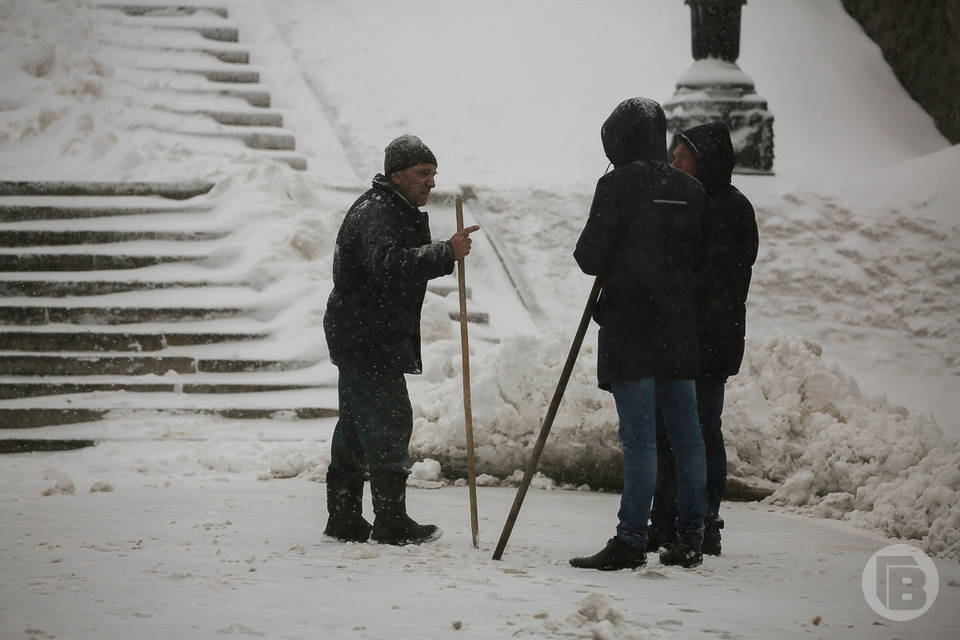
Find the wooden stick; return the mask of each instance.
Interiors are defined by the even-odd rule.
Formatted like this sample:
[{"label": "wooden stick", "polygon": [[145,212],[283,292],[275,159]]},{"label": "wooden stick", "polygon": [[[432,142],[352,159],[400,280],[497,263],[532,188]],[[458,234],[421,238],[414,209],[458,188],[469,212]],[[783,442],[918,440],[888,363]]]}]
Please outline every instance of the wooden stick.
[{"label": "wooden stick", "polygon": [[584,309],[582,317],[568,355],[553,397],[549,406],[525,472],[493,556],[493,560],[500,560],[517,518],[525,496],[536,470],[548,436],[578,355],[595,306],[601,290],[601,282],[599,276],[595,280]]},{"label": "wooden stick", "polygon": [[[472,542],[475,549],[479,547],[478,526],[477,494],[476,487],[473,431],[470,386],[469,359],[469,344],[468,339],[464,259],[460,258],[458,262],[458,280],[462,355],[463,389],[467,455],[467,469],[470,504]],[[457,228],[458,232],[463,230],[462,196],[457,196],[455,201],[456,205]]]}]

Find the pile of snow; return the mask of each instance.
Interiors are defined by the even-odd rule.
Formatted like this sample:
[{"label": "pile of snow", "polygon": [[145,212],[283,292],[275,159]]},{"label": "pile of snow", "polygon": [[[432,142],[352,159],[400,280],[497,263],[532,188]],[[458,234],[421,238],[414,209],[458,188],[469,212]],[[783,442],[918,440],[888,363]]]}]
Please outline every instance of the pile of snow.
[{"label": "pile of snow", "polygon": [[591,592],[581,602],[576,612],[568,616],[563,622],[547,621],[544,626],[555,635],[567,635],[576,637],[589,635],[596,640],[637,640],[651,636],[637,630],[635,623],[626,620],[623,612],[612,604],[607,596],[599,592]]},{"label": "pile of snow", "polygon": [[[800,508],[812,515],[850,520],[879,529],[890,536],[921,540],[928,551],[960,558],[960,450],[927,415],[911,413],[880,398],[864,398],[854,380],[821,360],[822,347],[807,339],[780,335],[762,344],[749,340],[741,373],[728,381],[724,417],[729,476],[750,485],[775,489],[770,502]],[[541,336],[513,336],[479,356],[471,366],[471,390],[477,472],[516,481],[516,470],[524,468],[556,385],[569,345],[568,338],[558,333]],[[622,456],[617,440],[617,417],[612,397],[596,387],[596,342],[588,336],[572,375],[541,460],[540,470],[557,481],[601,487],[620,485]],[[425,380],[410,382],[415,421],[412,448],[416,456],[440,460],[448,474],[463,472],[466,455],[457,342],[435,342],[427,351]]]},{"label": "pile of snow", "polygon": [[730,472],[737,477],[756,477],[780,484],[768,501],[776,504],[796,506],[811,515],[848,520],[876,528],[891,536],[920,540],[927,552],[960,558],[960,448],[956,442],[945,439],[939,427],[928,417],[888,403],[885,398],[864,398],[854,380],[821,362],[821,347],[807,340],[785,337],[748,349],[742,372],[729,381],[724,419]]},{"label": "pile of snow", "polygon": [[116,144],[115,130],[97,127],[97,109],[103,107],[103,90],[111,71],[96,55],[97,42],[93,7],[74,2],[39,3],[26,0],[11,0],[0,5],[0,79],[4,89],[0,102],[0,142],[5,148],[3,168],[19,166],[10,162],[14,159],[22,165],[62,162],[67,158],[81,156],[94,162]]},{"label": "pile of snow", "polygon": [[[542,336],[522,335],[506,337],[502,342],[471,360],[471,397],[477,472],[504,478],[525,467],[529,449],[535,441],[569,348],[569,339],[556,331]],[[579,367],[574,368],[561,409],[556,418],[539,469],[557,481],[610,487],[619,483],[622,456],[616,437],[616,414],[608,394],[595,386],[595,340],[585,342]],[[424,379],[409,381],[415,423],[412,448],[416,455],[440,460],[448,474],[465,468],[466,450],[460,372],[460,349],[458,341],[432,343],[424,352]]]}]

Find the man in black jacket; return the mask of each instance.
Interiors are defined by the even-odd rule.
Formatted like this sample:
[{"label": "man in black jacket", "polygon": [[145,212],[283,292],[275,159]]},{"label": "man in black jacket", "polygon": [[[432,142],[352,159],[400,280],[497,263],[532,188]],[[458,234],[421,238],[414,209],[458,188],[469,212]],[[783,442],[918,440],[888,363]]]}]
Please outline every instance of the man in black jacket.
[{"label": "man in black jacket", "polygon": [[595,316],[599,323],[598,386],[613,393],[619,417],[619,438],[624,451],[623,488],[615,536],[595,555],[570,560],[575,567],[609,570],[641,567],[646,560],[648,518],[656,479],[655,409],[660,406],[666,418],[668,436],[676,454],[679,503],[678,535],[681,542],[660,557],[661,562],[691,567],[701,563],[702,521],[706,510],[704,449],[696,414],[695,380],[698,370],[695,298],[696,274],[702,258],[701,228],[706,199],[703,187],[694,178],[667,164],[665,116],[661,106],[653,100],[637,97],[620,103],[601,128],[601,138],[614,169],[598,181],[589,216],[573,254],[583,272],[599,276],[603,289]]},{"label": "man in black jacket", "polygon": [[[417,544],[437,539],[442,532],[434,525],[420,525],[406,514],[405,498],[406,466],[413,421],[404,373],[421,374],[420,316],[428,280],[451,273],[455,262],[470,253],[470,233],[480,228],[474,225],[454,234],[448,241],[432,243],[427,214],[419,210],[435,186],[437,162],[431,150],[416,136],[401,135],[385,148],[384,173],[374,176],[372,187],[351,206],[341,225],[334,254],[333,271],[334,288],[329,299],[323,323],[331,360],[339,369],[339,418],[331,442],[331,461],[326,475],[328,520],[324,533],[343,541],[365,542],[369,537],[384,544]],[[373,527],[362,516],[362,496],[365,473],[369,473],[375,516]]]},{"label": "man in black jacket", "polygon": [[[673,142],[673,165],[699,179],[707,192],[708,202],[705,229],[707,240],[706,260],[697,282],[697,327],[699,351],[699,376],[696,381],[699,420],[706,451],[707,473],[707,512],[702,552],[714,555],[720,555],[723,521],[719,516],[719,507],[724,492],[726,476],[726,458],[721,423],[726,377],[738,374],[744,352],[745,326],[745,306],[752,270],[758,251],[758,232],[754,210],[748,199],[731,183],[735,157],[729,130],[722,121],[693,127],[677,134]],[[658,482],[652,511],[648,550],[672,544],[677,510],[672,472],[674,460],[661,421],[658,425]]]}]

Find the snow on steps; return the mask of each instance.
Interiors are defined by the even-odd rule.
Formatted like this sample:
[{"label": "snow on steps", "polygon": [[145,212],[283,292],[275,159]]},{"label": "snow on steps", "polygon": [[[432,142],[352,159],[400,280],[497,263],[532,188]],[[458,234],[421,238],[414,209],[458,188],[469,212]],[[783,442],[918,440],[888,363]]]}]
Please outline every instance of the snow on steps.
[{"label": "snow on steps", "polygon": [[241,342],[247,340],[266,339],[269,334],[265,332],[231,333],[217,332],[164,332],[150,333],[91,331],[49,331],[45,330],[33,331],[28,330],[6,331],[0,330],[0,350],[47,351],[69,350],[74,351],[122,351],[149,352],[177,346],[186,346],[224,342]]},{"label": "snow on steps", "polygon": [[[239,29],[229,21],[229,10],[224,7],[172,4],[141,5],[136,3],[98,3],[94,5],[104,17],[107,48],[124,47],[129,64],[115,70],[115,80],[129,84],[141,103],[151,103],[150,94],[159,91],[183,94],[174,108],[157,106],[141,125],[172,133],[180,133],[195,137],[234,139],[298,170],[306,170],[306,158],[296,152],[295,134],[282,129],[282,115],[275,113],[260,115],[247,111],[213,110],[190,106],[190,99],[218,96],[244,99],[252,107],[265,108],[271,105],[270,90],[261,85],[261,70],[249,67],[249,52],[230,49],[214,49],[185,44],[184,32],[193,32],[208,40],[229,43],[239,42]],[[211,124],[205,126],[196,122],[196,117]]]},{"label": "snow on steps", "polygon": [[144,181],[122,182],[36,181],[2,181],[0,185],[0,196],[8,197],[39,196],[81,196],[94,197],[109,196],[113,197],[122,196],[153,196],[164,199],[183,200],[205,195],[213,188],[214,184],[207,182],[156,182]]},{"label": "snow on steps", "polygon": [[[164,228],[161,216],[135,212],[162,211],[176,217],[185,211],[208,211],[204,198],[213,186],[209,183],[21,182],[0,183],[0,240],[0,268],[19,272],[2,274],[2,283],[14,283],[0,291],[0,372],[0,427],[7,429],[0,437],[11,441],[0,449],[20,451],[30,447],[30,440],[15,435],[16,429],[99,420],[119,410],[131,415],[146,412],[214,414],[234,418],[294,417],[312,418],[336,415],[335,374],[331,363],[284,352],[269,340],[276,326],[265,323],[284,307],[284,299],[263,294],[239,281],[199,279],[186,288],[162,279],[138,281],[139,266],[165,260],[208,260],[215,251],[223,255],[224,233],[213,229],[172,231],[177,224]],[[124,231],[109,229],[113,220],[123,221]],[[40,287],[57,294],[49,298],[38,294]],[[235,316],[233,324],[208,320]],[[43,438],[35,438],[38,449],[50,446]],[[149,306],[143,305],[143,291],[150,291]],[[101,225],[94,214],[108,216]],[[176,208],[166,204],[171,200],[181,201]],[[22,214],[43,211],[43,217]],[[110,216],[120,208],[123,216]]]},{"label": "snow on steps", "polygon": [[107,9],[119,11],[129,16],[162,15],[185,15],[192,16],[199,12],[212,14],[225,19],[229,17],[228,8],[205,5],[172,5],[153,3],[132,3],[100,3],[96,6],[102,9]]}]

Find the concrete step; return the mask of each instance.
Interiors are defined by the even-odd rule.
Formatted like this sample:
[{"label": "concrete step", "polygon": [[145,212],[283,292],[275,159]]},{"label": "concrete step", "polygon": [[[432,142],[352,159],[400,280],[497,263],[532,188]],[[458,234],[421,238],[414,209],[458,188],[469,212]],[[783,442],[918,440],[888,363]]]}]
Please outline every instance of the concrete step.
[{"label": "concrete step", "polygon": [[226,133],[227,136],[241,139],[247,147],[255,149],[285,151],[294,151],[296,148],[295,136],[291,134],[277,133],[267,131],[245,132],[241,131]]},{"label": "concrete step", "polygon": [[[179,415],[190,414],[216,415],[228,419],[254,420],[273,419],[288,419],[313,420],[323,418],[337,417],[338,411],[334,408],[314,406],[295,406],[297,407],[237,408],[164,408],[122,409],[122,415],[126,417],[149,416],[157,414]],[[0,408],[0,429],[24,429],[37,427],[94,422],[99,421],[120,410],[108,408]]]},{"label": "concrete step", "polygon": [[250,60],[249,52],[236,50],[228,50],[208,48],[203,48],[196,50],[202,53],[216,58],[222,62],[234,64],[249,64]]},{"label": "concrete step", "polygon": [[280,360],[248,360],[228,358],[218,359],[210,358],[204,359],[185,356],[163,356],[84,353],[47,355],[43,354],[21,354],[8,352],[0,354],[0,368],[8,376],[125,376],[164,375],[171,371],[181,374],[206,373],[229,373],[296,370],[316,365],[314,361]]},{"label": "concrete step", "polygon": [[96,421],[111,416],[126,418],[151,417],[160,414],[176,415],[191,414],[219,415],[227,418],[250,419],[292,418],[313,419],[336,417],[337,391],[335,387],[313,387],[293,390],[250,393],[142,393],[123,391],[115,393],[107,392],[30,397],[0,400],[0,428],[13,429]]},{"label": "concrete step", "polygon": [[121,270],[136,269],[168,263],[201,263],[207,260],[207,256],[189,255],[120,255],[86,254],[47,254],[22,253],[18,254],[0,254],[0,271],[13,272],[47,272]]},{"label": "concrete step", "polygon": [[220,111],[203,110],[194,112],[211,118],[221,124],[235,126],[272,127],[283,127],[283,115],[277,112],[255,111]]},{"label": "concrete step", "polygon": [[271,107],[271,95],[269,91],[265,89],[259,89],[224,87],[218,87],[212,86],[209,88],[190,88],[180,89],[172,88],[167,90],[169,91],[183,94],[204,95],[211,95],[238,98],[244,100],[250,105],[254,107],[267,108]]},{"label": "concrete step", "polygon": [[304,155],[297,153],[292,153],[288,151],[278,151],[263,149],[259,149],[259,154],[270,158],[278,162],[282,162],[288,165],[295,170],[304,171],[307,169],[307,160]]},{"label": "concrete step", "polygon": [[40,397],[58,395],[111,392],[156,393],[219,394],[242,394],[266,392],[310,389],[317,388],[317,385],[304,384],[224,383],[208,383],[142,382],[127,381],[119,382],[89,382],[50,383],[35,379],[28,382],[8,383],[0,383],[0,399]]},{"label": "concrete step", "polygon": [[226,138],[240,140],[246,146],[253,149],[276,151],[294,151],[296,147],[295,136],[289,132],[272,130],[271,128],[253,129],[248,126],[235,127],[225,126],[215,130],[203,130],[194,126],[185,125],[179,126],[149,126],[157,131],[209,138]]},{"label": "concrete step", "polygon": [[55,246],[111,243],[146,240],[181,241],[205,241],[221,239],[230,234],[224,232],[182,232],[160,231],[94,231],[90,230],[70,231],[24,230],[0,230],[0,247]]},{"label": "concrete step", "polygon": [[139,25],[130,25],[136,28],[142,27],[162,31],[194,32],[198,33],[204,38],[209,40],[221,42],[239,42],[239,28],[230,26],[221,26],[194,24],[174,24],[169,22],[167,23],[158,23]]},{"label": "concrete step", "polygon": [[[451,284],[444,282],[436,283],[432,282],[428,284],[427,290],[431,292],[444,297],[454,292],[458,292],[458,284]],[[472,290],[470,286],[467,286],[465,291],[467,299],[471,298]]]},{"label": "concrete step", "polygon": [[79,439],[54,439],[32,438],[0,438],[0,454],[10,454],[34,452],[43,452],[66,451],[90,447],[96,444],[95,440]]},{"label": "concrete step", "polygon": [[70,206],[17,204],[11,204],[0,202],[0,222],[16,222],[42,220],[82,219],[117,216],[136,216],[156,214],[187,213],[203,213],[209,211],[209,208],[195,207],[176,208],[156,207],[140,207]]},{"label": "concrete step", "polygon": [[260,73],[254,70],[244,69],[190,69],[186,68],[168,69],[163,69],[150,67],[143,70],[158,71],[156,70],[169,71],[185,74],[199,75],[212,82],[217,82],[239,84],[256,84],[260,82]]},{"label": "concrete step", "polygon": [[269,335],[264,333],[221,333],[217,332],[163,333],[147,333],[76,331],[78,332],[54,331],[0,331],[0,351],[105,351],[116,352],[129,351],[144,352],[157,351],[170,347],[174,347],[248,341],[264,339]]},{"label": "concrete step", "polygon": [[260,153],[280,162],[290,165],[291,168],[300,171],[307,171],[307,157],[298,153],[291,153],[283,151],[275,151],[261,150]]},{"label": "concrete step", "polygon": [[149,58],[151,53],[193,54],[212,57],[222,62],[230,64],[249,64],[251,59],[249,51],[239,48],[221,45],[217,46],[193,46],[186,44],[180,46],[173,44],[142,39],[106,38],[101,37],[95,41],[103,47],[113,49],[119,47],[146,54]]},{"label": "concrete step", "polygon": [[[217,233],[232,232],[236,230],[236,225],[222,215],[223,210],[186,207],[169,209],[144,215],[115,215],[52,219],[48,220],[25,220],[0,222],[0,231],[108,232],[178,232],[191,233],[196,232]],[[85,199],[68,197],[69,198],[26,198],[0,199],[0,202],[49,200],[55,202],[53,207],[63,207],[57,202],[68,202],[72,208],[80,204],[73,201]],[[87,199],[88,200],[104,202],[102,198]]]},{"label": "concrete step", "polygon": [[174,3],[166,4],[159,3],[151,4],[95,3],[95,7],[99,9],[121,11],[130,16],[137,16],[158,15],[169,16],[173,15],[192,16],[198,12],[211,13],[223,18],[229,18],[229,13],[226,7],[194,5],[186,5]]},{"label": "concrete step", "polygon": [[247,287],[243,283],[205,281],[156,281],[134,280],[101,281],[69,280],[0,280],[0,297],[55,297],[103,295],[133,291],[209,287]]},{"label": "concrete step", "polygon": [[192,307],[172,307],[168,308],[152,307],[56,307],[44,305],[14,306],[0,305],[0,325],[36,326],[59,323],[81,325],[112,325],[165,322],[169,323],[202,321],[246,316],[261,319],[273,311],[248,308],[213,307],[206,308]]},{"label": "concrete step", "polygon": [[182,200],[206,194],[213,188],[214,183],[206,182],[90,182],[68,181],[0,181],[0,196],[158,196],[170,199]]},{"label": "concrete step", "polygon": [[[61,323],[87,325],[112,325],[151,322],[182,322],[251,316],[262,320],[264,315],[270,313],[269,309],[217,307],[149,307],[67,307],[40,305],[22,305],[18,306],[0,305],[0,325],[38,326],[48,324]],[[479,324],[489,324],[489,315],[485,312],[467,311],[467,322]],[[459,321],[459,311],[448,311],[451,320]]]},{"label": "concrete step", "polygon": [[[485,312],[475,311],[471,311],[467,310],[467,323],[485,324],[489,324],[489,314]],[[460,318],[459,311],[450,311],[449,316],[451,319],[459,322]]]}]

